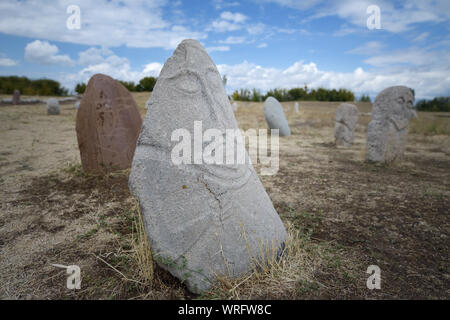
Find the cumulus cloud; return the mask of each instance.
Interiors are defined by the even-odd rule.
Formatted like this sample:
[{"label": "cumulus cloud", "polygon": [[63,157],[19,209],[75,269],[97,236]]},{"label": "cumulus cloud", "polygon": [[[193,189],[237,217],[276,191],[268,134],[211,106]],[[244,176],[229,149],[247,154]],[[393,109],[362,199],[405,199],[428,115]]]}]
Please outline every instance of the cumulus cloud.
[{"label": "cumulus cloud", "polygon": [[[381,15],[381,29],[395,33],[405,32],[414,28],[419,23],[436,23],[445,21],[450,18],[450,1],[446,0],[412,0],[401,2],[395,2],[384,0],[349,0],[333,1],[315,0],[305,1],[283,0],[258,0],[261,2],[273,2],[285,6],[303,11],[308,9],[315,8],[314,14],[303,20],[304,23],[316,19],[332,16],[337,16],[353,25],[358,26],[360,31],[366,29],[366,25],[368,16],[366,13],[367,6],[375,4],[379,6]],[[335,33],[337,36],[349,34],[355,32],[355,29],[347,26]]]},{"label": "cumulus cloud", "polygon": [[52,45],[46,41],[36,40],[27,44],[25,48],[25,60],[29,62],[45,65],[53,65],[72,66],[75,62],[67,55],[58,55],[59,50],[56,45]]},{"label": "cumulus cloud", "polygon": [[377,67],[396,66],[410,65],[417,66],[438,66],[442,64],[442,67],[445,67],[445,62],[450,60],[450,53],[446,51],[428,51],[424,49],[416,47],[408,48],[394,51],[390,53],[384,53],[379,55],[373,56],[363,61],[366,63]]},{"label": "cumulus cloud", "polygon": [[101,0],[95,1],[79,0],[75,3],[80,6],[81,16],[81,29],[70,30],[66,28],[66,21],[70,15],[66,13],[67,6],[72,3],[64,0],[46,1],[29,0],[27,1],[0,1],[0,32],[12,35],[94,46],[101,45],[108,47],[126,46],[146,48],[157,47],[167,49],[172,49],[185,38],[203,39],[207,37],[206,32],[195,32],[182,25],[175,25],[164,19],[162,9],[167,1],[161,0],[147,0],[119,1]]},{"label": "cumulus cloud", "polygon": [[213,21],[212,26],[211,26],[213,31],[218,32],[226,32],[238,30],[243,28],[244,24],[243,24],[248,18],[248,17],[240,13],[234,13],[227,11],[221,13],[220,18],[217,19]]},{"label": "cumulus cloud", "polygon": [[101,63],[105,60],[105,57],[113,55],[113,52],[109,49],[105,47],[100,48],[92,47],[85,51],[79,52],[79,64],[84,66]]},{"label": "cumulus cloud", "polygon": [[351,72],[339,72],[322,70],[313,62],[307,63],[299,61],[284,69],[265,67],[245,61],[236,65],[218,65],[219,72],[228,77],[227,88],[229,92],[241,88],[258,88],[264,91],[273,88],[284,88],[301,87],[305,84],[310,88],[344,88],[352,90],[357,95],[368,94],[374,97],[382,90],[387,87],[397,85],[404,85],[415,89],[417,98],[431,98],[438,95],[450,94],[450,88],[449,67],[421,68],[414,67],[406,68],[393,68],[389,70],[378,70],[367,71],[360,67]]},{"label": "cumulus cloud", "polygon": [[241,36],[229,36],[224,40],[220,40],[219,43],[228,44],[240,44],[245,42],[246,40],[246,38]]},{"label": "cumulus cloud", "polygon": [[0,54],[0,67],[9,67],[16,66],[18,63],[15,61]]},{"label": "cumulus cloud", "polygon": [[148,76],[157,77],[162,69],[163,64],[158,62],[151,62],[146,64],[140,68],[132,68],[128,58],[118,56],[110,49],[102,47],[92,47],[79,53],[79,58],[78,62],[82,69],[75,73],[62,73],[57,80],[61,82],[63,86],[70,88],[74,88],[75,84],[81,82],[87,82],[94,74],[99,73],[105,74],[119,80],[137,82],[141,79]]},{"label": "cumulus cloud", "polygon": [[216,51],[229,51],[230,49],[230,47],[228,46],[212,46],[214,47],[210,47],[204,48],[210,53]]}]

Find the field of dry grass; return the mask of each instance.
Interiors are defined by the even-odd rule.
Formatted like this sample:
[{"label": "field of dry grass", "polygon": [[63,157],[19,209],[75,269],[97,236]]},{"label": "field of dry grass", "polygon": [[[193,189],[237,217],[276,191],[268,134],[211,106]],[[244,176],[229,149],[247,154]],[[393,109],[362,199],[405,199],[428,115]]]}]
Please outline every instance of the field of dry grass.
[{"label": "field of dry grass", "polygon": [[[282,103],[293,135],[280,138],[280,169],[276,175],[260,177],[289,233],[287,252],[282,259],[257,272],[238,280],[219,279],[217,286],[200,297],[190,294],[178,280],[154,264],[143,235],[138,208],[127,187],[128,170],[101,176],[86,175],[82,172],[75,130],[76,111],[72,104],[62,105],[60,116],[46,116],[45,105],[0,107],[0,297],[4,299],[167,299],[219,298],[246,299],[338,299],[417,298],[450,299],[449,237],[450,233],[450,120],[447,114],[423,113],[411,123],[405,157],[401,162],[389,166],[368,164],[364,161],[367,126],[371,107],[370,103],[357,103],[361,113],[354,144],[351,148],[335,148],[333,138],[334,117],[338,103],[300,102],[300,113],[294,113],[293,103]],[[262,103],[239,103],[240,107],[235,116],[241,129],[266,128]],[[82,278],[81,290],[67,290],[65,270],[52,267],[56,264],[80,265]],[[371,291],[366,288],[367,267],[374,264],[382,269],[382,289]],[[148,93],[134,93],[135,98],[143,115]]]}]

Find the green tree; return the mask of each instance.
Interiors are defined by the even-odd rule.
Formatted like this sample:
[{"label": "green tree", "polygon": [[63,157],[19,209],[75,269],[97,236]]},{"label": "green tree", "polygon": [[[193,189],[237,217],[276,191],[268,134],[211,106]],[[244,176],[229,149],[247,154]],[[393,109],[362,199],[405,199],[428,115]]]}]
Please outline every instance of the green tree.
[{"label": "green tree", "polygon": [[127,88],[128,91],[132,92],[136,91],[136,86],[134,82],[130,81],[123,81],[119,80],[119,84],[120,83],[126,88]]},{"label": "green tree", "polygon": [[76,84],[75,88],[75,92],[77,92],[79,94],[83,94],[85,92],[86,88],[86,84],[84,83],[79,83],[77,84]]},{"label": "green tree", "polygon": [[155,77],[149,76],[151,77],[145,77],[140,80],[138,85],[136,86],[136,90],[140,92],[145,91],[153,91],[153,89],[156,83],[157,79]]}]

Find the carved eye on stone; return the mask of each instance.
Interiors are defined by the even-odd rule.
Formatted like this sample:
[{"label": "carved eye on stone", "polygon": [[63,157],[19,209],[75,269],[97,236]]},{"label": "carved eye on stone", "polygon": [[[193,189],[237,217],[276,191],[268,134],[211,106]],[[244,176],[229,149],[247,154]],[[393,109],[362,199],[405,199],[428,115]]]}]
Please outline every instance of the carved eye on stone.
[{"label": "carved eye on stone", "polygon": [[407,103],[407,107],[409,108],[413,108],[413,102],[412,101],[408,101]]},{"label": "carved eye on stone", "polygon": [[398,103],[400,104],[404,104],[405,103],[405,99],[403,97],[399,97],[397,100]]},{"label": "carved eye on stone", "polygon": [[186,73],[188,74],[182,74],[171,79],[171,80],[175,81],[175,88],[185,93],[191,94],[195,94],[201,90],[201,86],[198,77],[190,73]]}]

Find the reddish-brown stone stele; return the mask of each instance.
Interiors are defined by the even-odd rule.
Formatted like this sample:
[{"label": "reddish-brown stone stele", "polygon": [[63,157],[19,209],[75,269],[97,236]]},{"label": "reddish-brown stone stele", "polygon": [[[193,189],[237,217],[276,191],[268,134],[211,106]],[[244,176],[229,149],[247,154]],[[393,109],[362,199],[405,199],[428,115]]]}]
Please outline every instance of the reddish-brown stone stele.
[{"label": "reddish-brown stone stele", "polygon": [[95,74],[89,81],[77,112],[76,127],[77,136],[83,170],[89,173],[104,173],[129,168],[131,165],[142,124],[142,119],[132,95],[122,84],[110,77],[102,74]]}]

